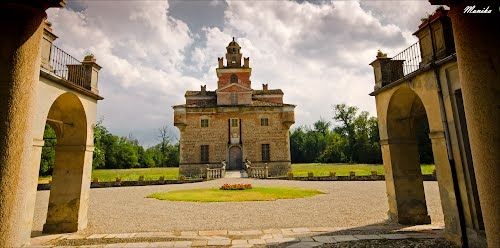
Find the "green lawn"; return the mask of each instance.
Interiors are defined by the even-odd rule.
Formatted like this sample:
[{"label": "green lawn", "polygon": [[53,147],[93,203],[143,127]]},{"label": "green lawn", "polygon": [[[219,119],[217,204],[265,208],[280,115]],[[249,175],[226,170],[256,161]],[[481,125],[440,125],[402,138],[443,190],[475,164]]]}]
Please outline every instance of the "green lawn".
[{"label": "green lawn", "polygon": [[[307,176],[308,172],[313,172],[314,176],[328,176],[331,171],[336,172],[336,175],[342,176],[349,175],[349,171],[354,171],[358,175],[370,175],[372,171],[377,171],[377,174],[384,175],[383,165],[355,164],[329,164],[311,163],[309,164],[292,164],[292,171],[295,176]],[[179,170],[175,167],[173,168],[150,168],[128,169],[103,169],[93,170],[92,175],[92,179],[96,177],[102,182],[107,181],[115,181],[116,177],[120,177],[122,181],[127,181],[138,180],[140,175],[144,176],[144,180],[157,180],[160,176],[164,176],[167,179],[177,179],[179,175]],[[421,168],[423,174],[432,174],[435,167],[434,165],[422,165]],[[48,177],[39,177],[39,183],[46,183],[51,179],[49,175]]]},{"label": "green lawn", "polygon": [[319,194],[323,194],[323,192],[315,190],[295,188],[275,187],[255,187],[255,188],[243,190],[221,190],[217,188],[199,189],[181,190],[166,192],[160,192],[151,194],[146,198],[154,198],[160,200],[178,201],[197,202],[231,202],[254,201],[271,201],[279,199],[288,199],[310,197]]},{"label": "green lawn", "polygon": [[[350,171],[354,171],[358,175],[371,175],[371,171],[377,171],[377,174],[382,175],[384,174],[384,170],[383,165],[359,164],[328,164],[312,163],[307,164],[292,164],[292,171],[295,176],[307,176],[309,172],[313,172],[314,176],[328,176],[330,172],[336,172],[336,176],[348,176]],[[434,165],[421,165],[421,169],[423,174],[432,174],[435,167]]]},{"label": "green lawn", "polygon": [[[103,182],[108,181],[115,181],[117,177],[120,177],[122,181],[133,181],[138,180],[140,176],[144,176],[144,180],[158,180],[162,175],[167,179],[178,179],[179,171],[177,167],[170,167],[168,168],[146,168],[124,169],[97,169],[92,171],[92,180],[97,177],[99,181]],[[39,177],[39,183],[46,182],[52,178],[49,177]]]}]

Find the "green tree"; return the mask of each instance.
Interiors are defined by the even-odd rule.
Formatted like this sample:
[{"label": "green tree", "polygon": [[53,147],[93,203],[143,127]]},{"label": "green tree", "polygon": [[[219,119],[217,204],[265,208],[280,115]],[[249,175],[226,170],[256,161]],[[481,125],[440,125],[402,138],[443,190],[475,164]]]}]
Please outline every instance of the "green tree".
[{"label": "green tree", "polygon": [[356,116],[358,108],[354,106],[348,106],[344,104],[338,104],[333,107],[334,114],[333,119],[340,124],[336,127],[335,131],[347,139],[346,150],[345,152],[347,156],[348,162],[352,163],[355,162],[356,154],[356,128],[355,124]]},{"label": "green tree", "polygon": [[39,173],[40,176],[44,176],[51,175],[55,164],[55,146],[57,142],[57,139],[56,134],[52,127],[48,124],[45,125],[43,140],[44,138],[44,145],[42,148],[41,159]]}]

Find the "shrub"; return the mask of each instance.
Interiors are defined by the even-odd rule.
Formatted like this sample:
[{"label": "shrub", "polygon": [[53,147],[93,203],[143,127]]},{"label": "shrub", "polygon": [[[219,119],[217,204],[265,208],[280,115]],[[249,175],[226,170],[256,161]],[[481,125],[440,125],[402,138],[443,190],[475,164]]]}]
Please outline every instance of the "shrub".
[{"label": "shrub", "polygon": [[220,190],[240,190],[251,189],[252,187],[252,185],[250,184],[225,184],[220,187]]}]

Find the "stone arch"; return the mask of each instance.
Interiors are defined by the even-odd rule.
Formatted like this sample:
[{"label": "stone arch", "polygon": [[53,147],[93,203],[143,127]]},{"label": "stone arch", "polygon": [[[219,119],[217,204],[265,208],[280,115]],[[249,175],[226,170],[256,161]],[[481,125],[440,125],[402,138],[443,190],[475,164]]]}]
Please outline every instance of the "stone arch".
[{"label": "stone arch", "polygon": [[423,177],[420,168],[419,153],[415,130],[417,125],[422,121],[427,121],[426,111],[421,99],[413,90],[405,87],[395,91],[392,95],[388,105],[386,123],[388,136],[386,142],[390,151],[390,173],[388,181],[389,185],[392,189],[387,191],[393,191],[389,195],[391,208],[389,214],[391,218],[402,224],[427,224],[431,221],[427,211],[423,182]]},{"label": "stone arch", "polygon": [[46,119],[47,123],[55,130],[57,141],[55,149],[55,162],[53,170],[51,187],[46,222],[43,227],[43,231],[47,233],[55,233],[74,232],[85,228],[87,224],[87,214],[89,194],[90,175],[92,164],[92,148],[87,145],[89,137],[92,138],[92,134],[87,133],[92,129],[88,125],[87,115],[83,105],[77,95],[67,92],[57,97],[50,107]]},{"label": "stone arch", "polygon": [[378,99],[379,119],[381,137],[380,141],[384,165],[386,186],[389,206],[388,216],[390,220],[403,224],[422,224],[431,222],[427,210],[422,176],[420,168],[417,139],[415,131],[418,123],[427,122],[429,130],[429,136],[432,146],[432,152],[436,169],[436,177],[438,182],[445,225],[445,236],[449,239],[461,243],[461,227],[457,203],[457,198],[453,182],[451,167],[445,136],[443,118],[440,108],[439,96],[434,87],[410,87],[412,84],[404,84],[393,90],[390,94]]}]

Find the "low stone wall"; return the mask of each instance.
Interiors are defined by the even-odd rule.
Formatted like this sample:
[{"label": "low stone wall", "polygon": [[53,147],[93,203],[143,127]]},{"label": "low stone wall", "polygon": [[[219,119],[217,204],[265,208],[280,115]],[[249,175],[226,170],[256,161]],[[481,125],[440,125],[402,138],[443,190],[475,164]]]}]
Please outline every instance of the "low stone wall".
[{"label": "low stone wall", "polygon": [[[331,173],[327,176],[315,176],[310,171],[307,176],[294,176],[293,173],[290,173],[286,176],[273,177],[269,177],[266,179],[287,180],[310,181],[385,181],[385,175],[378,175],[372,172],[372,175],[356,175],[352,171],[349,176],[337,176],[336,173]],[[437,181],[435,174],[428,175],[423,175],[423,181]]]},{"label": "low stone wall", "polygon": [[[117,180],[113,182],[101,182],[93,181],[90,187],[93,188],[119,187],[140,186],[156,185],[175,184],[193,183],[205,181],[201,178],[200,178],[198,179],[190,179],[168,180],[161,180],[163,179],[155,180],[142,180],[140,179],[136,181],[125,181]],[[50,190],[51,184],[47,183],[45,184],[38,184],[37,190]]]}]

